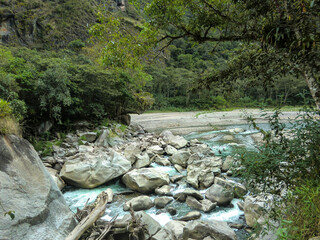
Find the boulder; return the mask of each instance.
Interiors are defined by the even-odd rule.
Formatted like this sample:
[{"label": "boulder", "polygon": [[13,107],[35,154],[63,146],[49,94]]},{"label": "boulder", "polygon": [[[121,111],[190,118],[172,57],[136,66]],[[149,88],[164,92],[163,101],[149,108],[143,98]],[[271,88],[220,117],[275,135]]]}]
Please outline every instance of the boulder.
[{"label": "boulder", "polygon": [[162,166],[170,166],[171,164],[171,163],[168,159],[161,157],[157,155],[154,160],[154,162]]},{"label": "boulder", "polygon": [[136,162],[134,164],[134,168],[142,168],[150,165],[151,163],[149,156],[146,152],[141,153],[143,154],[139,154],[135,156],[136,158]]},{"label": "boulder", "polygon": [[170,160],[172,164],[177,164],[183,167],[187,167],[188,160],[190,156],[190,152],[189,151],[181,150],[179,151],[178,151],[172,155],[169,159]]},{"label": "boulder", "polygon": [[187,196],[186,200],[186,204],[190,207],[194,209],[206,212],[210,212],[212,210],[216,208],[217,203],[212,203],[210,200],[206,199],[198,201],[197,199],[191,196]]},{"label": "boulder", "polygon": [[[56,184],[50,176],[33,147],[29,142],[16,136],[11,135],[9,136],[0,136],[0,202],[2,207],[0,207],[0,235],[2,239],[28,240],[41,239],[47,240],[52,239],[59,240],[63,240],[76,225],[73,215],[66,203],[62,194]],[[12,221],[8,215],[4,217],[4,211],[14,211],[15,217]]]},{"label": "boulder", "polygon": [[168,145],[165,149],[166,154],[168,155],[172,155],[178,151],[177,149],[170,145]]},{"label": "boulder", "polygon": [[[140,219],[140,223],[145,227],[146,231],[144,234],[144,238],[142,239],[153,239],[152,237],[156,234],[161,230],[161,225],[155,220],[153,218],[143,211],[139,211],[134,213],[136,219]],[[131,220],[132,219],[131,214],[127,214],[120,220],[120,224],[129,226],[129,224]],[[114,239],[124,239],[122,238],[118,238],[116,234],[114,238]],[[125,239],[129,239],[127,236]]]},{"label": "boulder", "polygon": [[162,136],[165,143],[172,146],[177,149],[180,149],[186,146],[188,142],[187,141],[184,137],[180,136],[175,136],[168,130],[161,132],[160,136]]},{"label": "boulder", "polygon": [[264,217],[265,213],[264,202],[256,200],[256,199],[249,196],[247,197],[246,197],[243,205],[244,213],[246,222],[249,227],[254,227],[258,222],[258,224],[262,224],[265,222],[265,218]]},{"label": "boulder", "polygon": [[224,135],[222,139],[225,141],[234,141],[234,137],[231,135],[225,135],[225,137]]},{"label": "boulder", "polygon": [[185,240],[189,239],[200,240],[206,239],[223,240],[236,240],[237,238],[235,232],[228,226],[226,222],[222,222],[213,220],[208,221],[200,220],[196,220],[194,221],[190,221],[184,226],[183,231],[183,235],[182,239]]},{"label": "boulder", "polygon": [[185,215],[177,220],[181,221],[189,221],[199,219],[201,217],[201,213],[197,211],[192,211],[190,212],[189,212]]},{"label": "boulder", "polygon": [[215,175],[215,172],[220,171],[220,169],[222,165],[222,159],[219,157],[207,157],[200,160],[194,161],[189,163],[187,170],[187,182],[195,188],[198,189],[204,189],[209,187],[213,184]]},{"label": "boulder", "polygon": [[115,151],[111,150],[110,154],[105,153],[107,152],[100,151],[93,153],[88,153],[79,154],[77,158],[72,158],[67,161],[64,165],[60,173],[60,175],[68,184],[84,188],[94,188],[126,173],[131,169],[131,162]]},{"label": "boulder", "polygon": [[130,205],[131,205],[134,211],[146,210],[150,209],[154,205],[150,197],[146,196],[138,196],[140,197],[136,197],[126,202],[123,206],[123,210],[125,211],[129,211],[130,209]]},{"label": "boulder", "polygon": [[65,187],[65,183],[61,178],[58,173],[58,171],[52,168],[46,168],[46,169],[49,173],[52,178],[57,185],[60,190],[64,188]]},{"label": "boulder", "polygon": [[169,185],[165,185],[160,187],[156,189],[155,188],[155,192],[157,195],[164,196],[172,196],[171,189],[172,187]]},{"label": "boulder", "polygon": [[158,145],[154,145],[147,148],[147,150],[148,154],[152,155],[156,154],[160,155],[164,154],[164,151],[162,147]]},{"label": "boulder", "polygon": [[232,133],[241,133],[245,131],[243,128],[233,128],[235,129],[230,129],[229,132]]},{"label": "boulder", "polygon": [[226,180],[222,178],[216,177],[214,181],[214,183],[222,186],[233,190],[234,195],[236,198],[240,198],[246,195],[247,194],[247,190],[245,186],[239,183],[235,182],[231,180]]},{"label": "boulder", "polygon": [[163,208],[171,202],[173,201],[173,199],[168,197],[158,197],[160,198],[156,198],[154,201],[156,207],[159,208]]},{"label": "boulder", "polygon": [[154,240],[175,240],[182,239],[183,233],[183,229],[186,224],[186,222],[181,221],[177,221],[173,220],[164,225],[164,227],[151,239]]},{"label": "boulder", "polygon": [[176,209],[172,207],[168,207],[167,210],[169,214],[173,216],[177,214],[177,210]]},{"label": "boulder", "polygon": [[181,180],[184,176],[185,175],[175,175],[171,177],[170,176],[170,181],[173,183],[175,183]]},{"label": "boulder", "polygon": [[207,198],[213,202],[217,202],[217,205],[220,206],[226,206],[230,204],[230,203],[233,199],[234,198],[233,189],[228,188],[217,184],[214,184],[207,190],[205,194],[206,198]]},{"label": "boulder", "polygon": [[226,172],[230,169],[232,165],[234,160],[231,156],[227,156],[225,160],[222,165],[222,171]]},{"label": "boulder", "polygon": [[132,165],[136,160],[136,155],[139,155],[141,152],[140,145],[136,142],[132,142],[134,143],[129,144],[125,149],[123,153],[126,158],[131,161]]},{"label": "boulder", "polygon": [[152,192],[158,187],[169,184],[170,180],[169,179],[169,175],[165,173],[163,173],[154,168],[143,168],[139,169],[135,169],[125,174],[122,178],[122,180],[127,187],[133,190],[143,193],[150,193]]},{"label": "boulder", "polygon": [[187,197],[187,196],[191,196],[199,200],[202,200],[203,198],[202,194],[200,192],[190,188],[185,189],[183,192],[178,193],[173,196],[175,199],[181,202],[185,202],[185,201]]},{"label": "boulder", "polygon": [[107,137],[108,137],[110,133],[108,129],[104,129],[101,134],[97,139],[95,142],[95,145],[99,147],[107,147],[108,145]]}]

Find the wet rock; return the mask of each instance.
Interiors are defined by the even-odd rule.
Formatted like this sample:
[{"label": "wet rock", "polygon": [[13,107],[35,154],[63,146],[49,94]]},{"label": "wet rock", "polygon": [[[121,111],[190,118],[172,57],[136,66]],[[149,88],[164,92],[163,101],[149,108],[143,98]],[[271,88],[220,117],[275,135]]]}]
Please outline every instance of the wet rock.
[{"label": "wet rock", "polygon": [[225,137],[224,135],[222,139],[225,141],[234,141],[234,137],[231,135],[225,135]]},{"label": "wet rock", "polygon": [[244,211],[244,203],[245,202],[241,201],[237,203],[237,205],[241,211]]},{"label": "wet rock", "polygon": [[155,193],[158,195],[163,196],[172,196],[171,189],[172,187],[169,185],[163,185],[165,186],[161,186],[160,188],[155,189]]},{"label": "wet rock", "polygon": [[179,221],[189,221],[199,219],[201,217],[201,213],[197,211],[192,211],[188,213],[182,217],[177,220]]},{"label": "wet rock", "polygon": [[178,136],[174,136],[171,131],[165,130],[167,131],[164,131],[159,135],[163,137],[164,142],[176,148],[176,149],[180,149],[186,146],[188,142],[187,141],[184,137]]},{"label": "wet rock", "polygon": [[171,202],[173,201],[173,199],[168,197],[158,197],[160,198],[156,198],[154,201],[156,207],[159,208],[163,208]]},{"label": "wet rock", "polygon": [[139,169],[135,169],[125,174],[122,178],[122,180],[127,187],[133,190],[143,193],[150,193],[152,192],[158,187],[169,184],[170,180],[169,179],[169,175],[165,173],[160,172],[153,168],[143,168]]},{"label": "wet rock", "polygon": [[168,145],[165,149],[166,154],[168,155],[172,155],[178,151],[177,149],[170,145]]},{"label": "wet rock", "polygon": [[229,205],[233,198],[234,198],[233,189],[228,188],[221,186],[217,184],[214,184],[207,190],[205,194],[206,198],[207,198],[213,202],[217,202],[217,205],[220,206],[225,206]]},{"label": "wet rock", "polygon": [[140,197],[136,197],[128,201],[123,205],[123,210],[125,211],[129,211],[130,209],[130,207],[131,205],[134,211],[146,210],[150,209],[154,205],[150,197],[146,196],[138,196]]},{"label": "wet rock", "polygon": [[235,129],[230,129],[229,132],[232,133],[241,133],[245,131],[243,128],[233,128]]},{"label": "wet rock", "polygon": [[15,217],[12,221],[8,216],[4,217],[3,209],[1,209],[0,225],[1,239],[25,240],[44,239],[55,239],[60,240],[65,239],[68,234],[75,227],[76,223],[71,212],[64,199],[62,194],[56,184],[50,176],[33,147],[29,142],[16,136],[11,135],[9,136],[0,136],[0,157],[1,161],[0,168],[0,181],[1,185],[0,192],[0,200],[1,204],[7,211],[11,210],[15,210]]},{"label": "wet rock", "polygon": [[177,200],[181,202],[185,202],[187,197],[187,196],[191,196],[199,200],[202,200],[203,198],[202,194],[200,192],[190,188],[185,189],[183,192],[182,192],[175,194],[173,197]]},{"label": "wet rock", "polygon": [[105,153],[107,152],[99,151],[92,153],[88,152],[79,154],[76,158],[71,158],[66,162],[61,170],[60,175],[68,184],[79,187],[86,188],[94,188],[98,186],[122,175],[129,171],[131,168],[131,162],[126,159],[118,153],[112,150],[109,155]]},{"label": "wet rock", "polygon": [[173,216],[177,214],[177,210],[176,209],[172,207],[168,207],[167,210],[169,214]]},{"label": "wet rock", "polygon": [[183,167],[187,167],[188,160],[190,156],[190,152],[189,151],[181,150],[179,151],[178,151],[172,155],[169,159],[170,160],[172,164],[177,164]]},{"label": "wet rock", "polygon": [[207,221],[199,220],[195,220],[197,221],[191,221],[187,223],[184,227],[183,232],[183,238],[181,239],[191,239],[202,240],[209,237],[210,238],[216,240],[236,240],[237,238],[235,232],[228,226],[226,222],[222,222],[213,220]]}]

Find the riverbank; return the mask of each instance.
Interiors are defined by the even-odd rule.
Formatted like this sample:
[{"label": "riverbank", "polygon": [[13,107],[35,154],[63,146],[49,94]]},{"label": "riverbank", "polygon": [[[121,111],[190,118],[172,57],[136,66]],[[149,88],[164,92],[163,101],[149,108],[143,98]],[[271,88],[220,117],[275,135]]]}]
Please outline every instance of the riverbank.
[{"label": "riverbank", "polygon": [[[248,124],[246,116],[251,116],[256,119],[256,123],[266,123],[267,119],[266,116],[262,117],[260,109],[245,109],[241,110],[237,110],[220,112],[213,112],[209,113],[201,112],[179,112],[157,113],[147,113],[139,115],[137,114],[132,114],[131,119],[132,123],[137,123],[144,127],[147,131],[152,132],[159,133],[164,130],[170,130],[173,134],[185,135],[194,132],[211,131],[209,130],[219,129],[219,126],[231,125],[235,125]],[[282,113],[280,117],[281,121],[288,121],[289,119],[293,119],[298,116],[298,112],[287,111]],[[266,111],[267,114],[270,115],[274,112],[271,111]]]}]

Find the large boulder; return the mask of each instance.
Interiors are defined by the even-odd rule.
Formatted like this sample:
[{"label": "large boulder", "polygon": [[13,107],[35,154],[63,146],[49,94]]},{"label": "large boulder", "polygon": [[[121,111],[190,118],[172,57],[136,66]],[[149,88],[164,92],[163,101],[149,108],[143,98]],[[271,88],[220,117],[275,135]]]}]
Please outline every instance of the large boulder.
[{"label": "large boulder", "polygon": [[195,198],[191,196],[188,196],[186,199],[186,204],[190,207],[194,209],[199,210],[206,212],[209,212],[216,208],[217,203],[214,203],[207,199],[202,200],[198,200]]},{"label": "large boulder", "polygon": [[122,180],[127,187],[133,190],[143,193],[149,193],[153,192],[156,188],[164,185],[168,185],[170,181],[169,179],[169,175],[165,173],[163,173],[154,168],[142,168],[140,169],[135,169],[125,174],[122,178]]},{"label": "large boulder", "polygon": [[198,240],[202,240],[208,237],[212,239],[219,240],[236,240],[237,238],[235,232],[228,226],[226,222],[222,222],[213,220],[208,221],[200,220],[194,220],[196,221],[191,221],[189,222],[184,226],[182,239],[184,240],[191,239]]},{"label": "large boulder", "polygon": [[262,201],[260,201],[252,197],[248,196],[249,197],[246,197],[243,205],[245,218],[246,222],[249,227],[253,227],[257,224],[261,224],[265,223],[265,216],[266,212],[265,207],[265,203]]},{"label": "large boulder", "polygon": [[200,189],[204,189],[210,187],[214,182],[215,173],[221,172],[220,171],[220,169],[222,165],[222,159],[219,157],[207,157],[199,160],[189,161],[189,164],[187,168],[187,182],[195,188]]},{"label": "large boulder", "polygon": [[186,222],[173,220],[173,221],[168,222],[157,234],[152,237],[152,240],[175,240],[182,239],[183,233],[183,229],[186,224]]},{"label": "large boulder", "polygon": [[142,152],[141,151],[139,143],[134,142],[130,144],[125,148],[124,153],[124,155],[127,159],[131,161],[132,165],[136,160],[136,155],[138,155]]},{"label": "large boulder", "polygon": [[[161,230],[161,225],[155,220],[153,218],[143,211],[139,211],[134,213],[136,219],[140,219],[139,221],[142,226],[144,226],[144,227],[146,231],[144,231],[144,236],[142,236],[138,239],[153,239],[152,237],[156,234]],[[120,221],[120,225],[130,226],[129,225],[132,220],[132,218],[131,214],[126,214]],[[119,236],[115,235],[113,239],[129,239],[129,232],[122,234]]]},{"label": "large boulder", "polygon": [[187,141],[184,137],[180,136],[175,136],[168,130],[164,131],[159,135],[163,137],[164,142],[172,146],[177,149],[180,149],[186,146],[188,142]]},{"label": "large boulder", "polygon": [[245,186],[241,184],[231,180],[227,180],[222,178],[216,177],[214,181],[214,183],[227,188],[230,189],[232,189],[235,197],[238,198],[240,198],[246,195],[247,194],[247,190]]},{"label": "large boulder", "polygon": [[183,167],[187,167],[188,160],[190,156],[190,152],[188,151],[182,150],[178,150],[180,151],[175,152],[169,159],[173,165],[176,164],[177,164]]},{"label": "large boulder", "polygon": [[59,175],[68,183],[75,186],[85,188],[94,188],[126,173],[131,169],[131,162],[115,151],[111,150],[110,155],[103,151],[91,152],[86,152],[78,155],[69,159],[64,165]]},{"label": "large boulder", "polygon": [[126,211],[130,210],[130,207],[131,205],[134,211],[146,210],[150,209],[154,205],[150,197],[146,196],[138,196],[140,197],[136,197],[126,202],[123,206],[123,210]]},{"label": "large boulder", "polygon": [[224,187],[220,185],[216,184],[214,184],[207,190],[205,194],[207,199],[211,200],[213,202],[217,202],[217,205],[220,206],[225,206],[229,205],[233,198],[234,198],[233,189],[231,188]]},{"label": "large boulder", "polygon": [[[0,235],[2,239],[29,240],[39,239],[48,240],[61,240],[65,239],[69,232],[75,227],[76,223],[59,189],[45,168],[31,144],[25,140],[15,136],[0,136],[0,201],[2,208],[0,208]],[[15,211],[15,217],[12,221],[8,216],[4,217],[4,211]]]}]

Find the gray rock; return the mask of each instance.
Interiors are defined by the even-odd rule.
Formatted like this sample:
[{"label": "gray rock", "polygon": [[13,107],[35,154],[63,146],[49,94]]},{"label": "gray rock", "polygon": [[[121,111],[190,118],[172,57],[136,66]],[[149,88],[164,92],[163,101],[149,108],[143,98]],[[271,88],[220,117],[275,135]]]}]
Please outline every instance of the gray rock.
[{"label": "gray rock", "polygon": [[136,160],[136,155],[139,155],[141,152],[140,145],[136,142],[134,142],[130,144],[125,148],[124,153],[123,153],[126,158],[131,161],[132,165]]},{"label": "gray rock", "polygon": [[81,133],[80,136],[81,137],[85,139],[85,141],[92,142],[94,142],[95,141],[97,137],[97,133],[95,132],[84,132],[86,133]]},{"label": "gray rock", "polygon": [[134,164],[134,168],[142,168],[150,165],[151,162],[149,156],[146,152],[142,152],[144,153],[135,156],[136,158],[136,162]]},{"label": "gray rock", "polygon": [[192,211],[188,213],[182,217],[177,220],[181,221],[189,221],[199,219],[201,217],[201,213],[197,211]]},{"label": "gray rock", "polygon": [[166,154],[168,155],[172,155],[178,151],[177,149],[170,145],[168,145],[165,149]]},{"label": "gray rock", "polygon": [[177,210],[176,209],[172,207],[168,207],[167,210],[169,214],[173,216],[177,214]]},{"label": "gray rock", "polygon": [[154,162],[160,165],[165,166],[170,166],[171,164],[171,163],[168,159],[161,157],[157,155],[154,160]]},{"label": "gray rock", "polygon": [[154,168],[143,168],[139,169],[135,169],[125,174],[122,178],[122,180],[128,188],[143,193],[150,193],[152,192],[158,187],[169,184],[170,180],[169,179],[169,175],[158,171]]},{"label": "gray rock", "polygon": [[231,156],[227,156],[224,162],[223,163],[222,167],[222,171],[227,172],[230,168],[232,165],[234,160]]},{"label": "gray rock", "polygon": [[226,180],[221,178],[216,177],[214,181],[214,183],[222,186],[228,188],[232,189],[235,197],[240,198],[247,194],[247,190],[245,186],[241,184],[230,180]]},{"label": "gray rock", "polygon": [[155,206],[158,208],[163,208],[171,202],[173,201],[173,199],[168,197],[158,197],[160,198],[156,198],[154,201]]},{"label": "gray rock", "polygon": [[214,184],[207,190],[205,194],[207,198],[213,202],[217,202],[217,205],[222,206],[228,206],[234,197],[233,190],[229,188],[224,187],[217,184]]},{"label": "gray rock", "polygon": [[158,232],[159,233],[154,236],[153,240],[177,240],[182,239],[183,233],[183,229],[186,224],[186,222],[181,221],[177,221],[173,220],[175,221],[171,221],[166,224],[165,225],[162,230]]},{"label": "gray rock", "polygon": [[170,176],[170,181],[173,183],[177,182],[183,178],[185,176],[183,175],[175,175],[171,177]]},{"label": "gray rock", "polygon": [[[142,225],[144,225],[147,231],[146,231],[144,235],[144,239],[153,239],[152,237],[156,234],[161,230],[161,225],[155,220],[153,218],[143,211],[139,211],[134,213],[136,218],[139,218]],[[131,219],[131,214],[127,214],[122,218],[120,222],[129,225],[130,222],[132,218]],[[115,239],[118,239],[116,236]]]},{"label": "gray rock", "polygon": [[156,189],[155,188],[155,192],[157,195],[164,196],[172,196],[171,189],[172,187],[169,185],[165,185],[160,187]]},{"label": "gray rock", "polygon": [[0,208],[0,235],[3,239],[26,240],[42,239],[47,240],[53,239],[58,240],[63,240],[76,225],[73,215],[69,209],[59,189],[43,165],[37,153],[29,142],[12,135],[10,136],[0,136],[0,157],[1,161],[0,166],[0,202],[5,211],[15,211],[15,217],[12,221],[8,216],[4,217],[3,209]]},{"label": "gray rock", "polygon": [[237,238],[235,232],[228,226],[226,222],[215,221],[213,220],[209,221],[197,220],[195,221],[191,221],[187,223],[184,227],[183,231],[183,235],[182,239],[184,240],[191,239],[202,240],[208,238],[208,237],[215,240],[236,240]]},{"label": "gray rock", "polygon": [[265,213],[264,202],[260,201],[248,196],[249,197],[246,197],[243,205],[244,213],[246,222],[249,227],[254,227],[257,223],[259,224],[263,224],[265,221],[265,216],[264,218]]},{"label": "gray rock", "polygon": [[108,129],[104,129],[101,134],[97,139],[95,142],[95,145],[101,147],[107,147],[108,145],[107,137],[108,137],[110,133]]},{"label": "gray rock", "polygon": [[126,173],[131,169],[131,162],[126,159],[121,155],[112,150],[108,156],[104,151],[100,151],[93,153],[88,152],[80,154],[77,158],[69,159],[64,165],[60,173],[60,175],[68,184],[84,188],[94,188]]},{"label": "gray rock", "polygon": [[210,200],[206,199],[198,201],[197,199],[191,196],[188,196],[186,199],[186,204],[190,207],[194,209],[206,212],[209,212],[216,208],[217,203],[212,203]]},{"label": "gray rock", "polygon": [[170,158],[169,156],[169,160],[170,160],[172,164],[177,164],[183,167],[187,167],[188,160],[190,156],[190,152],[189,151],[181,150],[174,153]]},{"label": "gray rock", "polygon": [[164,154],[164,151],[162,147],[158,145],[154,145],[152,146],[151,146],[147,148],[147,152],[150,154],[156,154],[160,155]]},{"label": "gray rock", "polygon": [[136,197],[126,202],[123,206],[123,210],[126,211],[130,210],[130,205],[131,205],[134,211],[146,210],[150,209],[154,205],[150,197],[146,196],[138,196],[140,197]]},{"label": "gray rock", "polygon": [[184,170],[185,169],[181,166],[177,164],[175,164],[174,167],[179,173],[182,173]]},{"label": "gray rock", "polygon": [[222,139],[225,141],[233,141],[234,139],[235,138],[231,135],[225,135]]},{"label": "gray rock", "polygon": [[61,178],[58,173],[58,171],[52,168],[46,168],[46,169],[54,181],[57,185],[60,190],[64,188],[65,187],[65,183]]},{"label": "gray rock", "polygon": [[187,141],[184,137],[178,136],[174,136],[170,131],[166,130],[167,131],[164,131],[159,135],[163,137],[164,142],[176,148],[176,149],[180,149],[186,146],[188,142]]},{"label": "gray rock", "polygon": [[178,193],[173,196],[175,199],[181,202],[185,202],[185,201],[187,197],[187,196],[191,196],[199,200],[202,200],[203,198],[202,194],[200,192],[190,188],[185,189],[183,192]]}]

